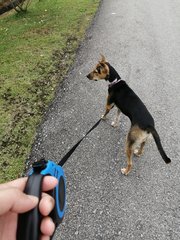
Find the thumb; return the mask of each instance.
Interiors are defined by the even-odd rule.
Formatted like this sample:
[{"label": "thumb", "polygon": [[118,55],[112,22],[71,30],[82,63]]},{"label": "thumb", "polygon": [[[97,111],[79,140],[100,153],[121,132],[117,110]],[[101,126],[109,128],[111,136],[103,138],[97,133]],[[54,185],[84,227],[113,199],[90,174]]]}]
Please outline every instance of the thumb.
[{"label": "thumb", "polygon": [[28,211],[34,208],[38,203],[38,198],[34,196],[28,195],[24,193],[20,190],[17,188],[10,188],[6,189],[0,190],[0,215],[2,215],[8,212],[9,211],[17,213],[23,213]]}]

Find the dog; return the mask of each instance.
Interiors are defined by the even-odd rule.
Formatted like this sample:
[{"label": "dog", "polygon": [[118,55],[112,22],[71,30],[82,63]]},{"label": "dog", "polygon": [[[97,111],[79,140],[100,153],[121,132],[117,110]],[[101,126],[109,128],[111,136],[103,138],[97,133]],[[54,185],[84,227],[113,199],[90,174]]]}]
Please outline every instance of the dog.
[{"label": "dog", "polygon": [[167,165],[171,160],[166,154],[161,144],[160,138],[155,128],[154,120],[144,104],[141,100],[136,94],[120,76],[114,68],[106,61],[105,57],[101,54],[101,59],[93,70],[87,75],[87,79],[96,81],[104,79],[104,80],[109,81],[108,94],[106,105],[106,109],[102,119],[106,119],[107,115],[114,106],[114,105],[118,108],[117,115],[115,119],[112,123],[113,128],[117,126],[120,119],[120,114],[121,112],[129,118],[131,122],[131,126],[126,139],[126,144],[127,166],[121,169],[121,171],[124,175],[128,175],[132,168],[132,157],[134,153],[138,157],[142,155],[143,151],[146,141],[151,134],[154,139],[161,156]]}]

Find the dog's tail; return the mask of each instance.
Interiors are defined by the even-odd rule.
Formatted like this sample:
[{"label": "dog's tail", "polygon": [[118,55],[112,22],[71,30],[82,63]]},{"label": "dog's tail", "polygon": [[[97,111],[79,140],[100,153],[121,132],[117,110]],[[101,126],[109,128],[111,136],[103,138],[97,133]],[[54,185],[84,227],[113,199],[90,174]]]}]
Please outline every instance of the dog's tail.
[{"label": "dog's tail", "polygon": [[156,130],[153,126],[149,126],[147,130],[152,134],[158,149],[160,153],[166,164],[170,163],[171,161],[171,160],[166,154],[161,144],[160,138],[159,135]]}]

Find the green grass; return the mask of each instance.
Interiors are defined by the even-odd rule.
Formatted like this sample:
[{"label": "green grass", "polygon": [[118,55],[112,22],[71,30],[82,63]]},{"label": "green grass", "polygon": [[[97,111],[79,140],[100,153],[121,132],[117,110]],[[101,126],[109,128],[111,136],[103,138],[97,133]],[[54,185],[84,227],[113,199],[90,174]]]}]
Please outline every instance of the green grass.
[{"label": "green grass", "polygon": [[96,11],[100,0],[34,0],[29,7],[27,12],[18,14],[14,12],[0,17],[0,117],[0,182],[2,182],[16,178],[22,174],[27,159],[34,141],[37,126],[41,121],[44,112],[53,98],[56,87],[63,79],[74,60],[76,50],[81,40],[83,39],[85,31]]}]

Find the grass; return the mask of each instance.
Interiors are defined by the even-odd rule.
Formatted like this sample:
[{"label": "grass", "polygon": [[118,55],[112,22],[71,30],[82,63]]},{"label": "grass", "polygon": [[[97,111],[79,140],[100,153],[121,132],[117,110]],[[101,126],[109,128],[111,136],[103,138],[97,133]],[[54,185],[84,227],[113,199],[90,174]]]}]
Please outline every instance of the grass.
[{"label": "grass", "polygon": [[62,81],[74,59],[77,47],[84,36],[85,31],[96,11],[100,0],[34,0],[29,7],[27,12],[18,14],[12,11],[11,13],[0,17],[0,117],[0,182],[2,182],[16,178],[22,174],[27,159],[31,150],[31,147],[34,141],[37,127],[40,123],[44,112],[53,98],[57,85]]}]

